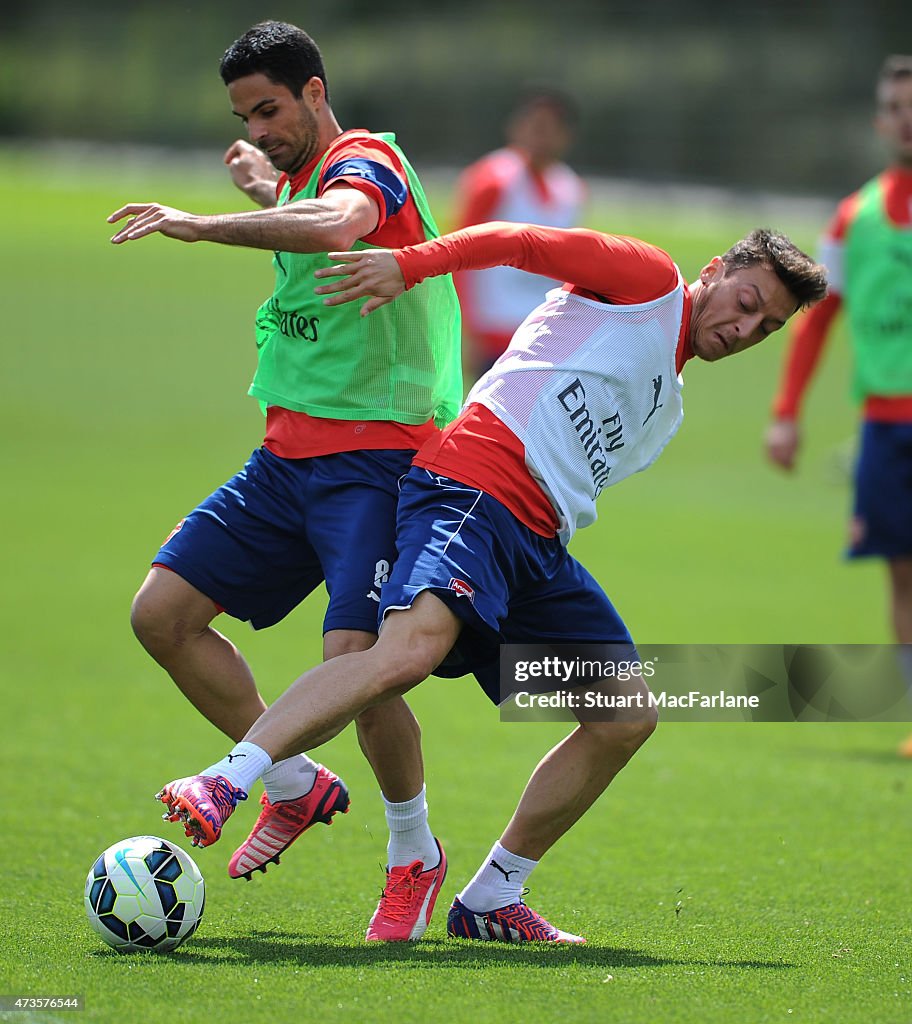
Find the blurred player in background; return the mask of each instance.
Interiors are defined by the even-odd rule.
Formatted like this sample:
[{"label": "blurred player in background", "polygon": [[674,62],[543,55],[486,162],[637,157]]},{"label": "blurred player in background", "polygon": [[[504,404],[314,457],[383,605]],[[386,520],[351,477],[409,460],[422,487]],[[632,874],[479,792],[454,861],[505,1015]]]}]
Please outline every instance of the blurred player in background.
[{"label": "blurred player in background", "polygon": [[[608,486],[650,466],[675,434],[683,417],[681,369],[692,356],[711,363],[750,348],[781,327],[797,309],[824,297],[826,273],[781,235],[759,229],[705,266],[689,288],[668,254],[636,238],[494,222],[394,252],[330,254],[342,263],[318,273],[318,277],[349,276],[321,288],[332,305],[371,295],[361,312],[370,316],[433,275],[506,264],[568,283],[554,288],[517,330],[505,355],[471,390],[460,418],[422,447],[401,490],[397,528],[398,558],[382,595],[383,628],[374,649],[329,661],[305,674],[272,706],[228,756],[198,776],[165,785],[160,799],[179,810],[203,846],[216,841],[233,806],[272,761],[326,741],[362,710],[421,683],[431,672],[452,677],[472,672],[495,704],[502,699],[499,658],[501,643],[600,644],[630,649],[631,635],[601,586],[566,550],[573,533],[597,519],[596,501]],[[447,929],[452,936],[478,940],[580,942],[584,939],[556,928],[523,902],[523,887],[539,860],[589,808],[654,730],[655,710],[637,701],[610,721],[581,721],[535,768],[509,825],[450,909]],[[473,758],[484,781],[484,751],[455,751],[454,756]],[[633,681],[631,696],[647,700],[648,690],[641,677]]]},{"label": "blurred player in background", "polygon": [[[186,516],[160,550],[132,608],[136,636],[203,715],[230,737],[240,740],[265,708],[248,665],[233,644],[210,625],[222,611],[262,629],[278,622],[325,580],[330,599],[324,622],[324,658],[367,648],[376,641],[378,606],[395,554],[395,517],[399,483],[418,447],[456,415],[462,397],[458,303],[451,279],[432,282],[373,322],[361,319],[356,310],[329,310],[314,294],[313,271],[324,266],[329,248],[406,245],[437,236],[419,180],[391,135],[341,129],[330,107],[323,61],[313,39],[291,24],[268,22],[255,26],[228,48],[219,66],[235,115],[245,123],[251,143],[236,141],[224,157],[235,183],[264,210],[201,217],[155,204],[128,204],[108,219],[131,218],[111,239],[118,244],[157,233],[188,242],[200,240],[274,250],[275,294],[259,308],[256,321],[258,364],[250,391],[266,411],[266,437],[241,472]],[[391,831],[388,869],[394,882],[416,862],[442,884],[446,859],[428,827],[418,722],[398,697],[357,717],[358,738],[380,784]],[[244,877],[274,861],[306,829],[348,808],[348,792],[338,776],[303,755],[276,762],[264,776],[263,809],[253,831],[228,864],[231,877]],[[403,920],[398,903],[390,917],[379,907],[369,938],[407,938],[416,923]]]},{"label": "blurred player in background", "polygon": [[[912,644],[912,56],[892,56],[885,61],[877,85],[876,127],[889,152],[889,167],[840,203],[824,237],[820,255],[829,272],[829,295],[798,322],[786,359],[783,376],[773,409],[775,418],[765,435],[769,459],[788,471],[794,467],[801,443],[798,421],[802,401],[837,313],[845,306],[854,359],[853,394],[862,404],[861,446],[855,473],[855,498],[848,550],[850,558],[879,557],[887,560],[893,630],[900,645]],[[906,675],[912,685],[912,646],[901,648]],[[900,752],[912,757],[912,737],[902,747]]]},{"label": "blurred player in background", "polygon": [[[562,159],[572,141],[577,113],[569,98],[554,90],[537,89],[528,91],[514,109],[506,126],[507,145],[479,159],[462,173],[457,186],[455,227],[460,228],[491,221],[525,222],[564,228],[579,224],[585,193],[584,183]],[[507,346],[514,331],[552,285],[548,279],[509,267],[495,267],[483,270],[463,272],[455,276],[463,314],[464,332],[464,365],[467,376],[474,380],[489,368]]]}]

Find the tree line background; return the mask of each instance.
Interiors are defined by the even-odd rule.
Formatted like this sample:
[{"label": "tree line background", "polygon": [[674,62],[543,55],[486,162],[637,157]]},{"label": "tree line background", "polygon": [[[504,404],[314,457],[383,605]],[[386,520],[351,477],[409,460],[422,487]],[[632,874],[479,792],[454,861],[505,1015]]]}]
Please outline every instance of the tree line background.
[{"label": "tree line background", "polygon": [[501,142],[503,122],[519,89],[530,82],[549,83],[570,93],[580,108],[579,130],[570,161],[585,173],[643,181],[718,184],[743,189],[840,196],[878,170],[883,158],[871,128],[874,80],[885,54],[912,51],[912,13],[907,0],[774,0],[698,5],[669,0],[630,2],[438,0],[433,6],[413,0],[339,0],[318,4],[232,0],[127,4],[120,0],[40,0],[36,5],[4,5],[0,15],[0,138],[10,141],[54,138],[151,143],[194,149],[225,145],[239,133],[216,69],[225,47],[254,22],[270,17],[293,21],[314,35],[324,54],[334,109],[343,126],[393,130],[417,165],[461,166]]}]

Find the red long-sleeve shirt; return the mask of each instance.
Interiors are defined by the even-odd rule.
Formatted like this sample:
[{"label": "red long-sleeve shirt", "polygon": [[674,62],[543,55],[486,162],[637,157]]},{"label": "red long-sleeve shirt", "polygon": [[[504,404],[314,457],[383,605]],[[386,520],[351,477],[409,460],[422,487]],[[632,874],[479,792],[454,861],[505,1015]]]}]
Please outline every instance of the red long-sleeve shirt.
[{"label": "red long-sleeve shirt", "polygon": [[[658,248],[635,238],[607,235],[586,229],[557,229],[531,225],[498,222],[471,227],[395,254],[408,288],[433,275],[505,264],[565,282],[563,287],[597,301],[623,305],[646,303],[667,294],[677,286],[678,272],[669,255]],[[531,529],[545,536],[554,536],[559,525],[555,510],[527,468],[523,443],[487,407],[473,402],[448,428],[422,445],[414,464],[479,488],[497,499]],[[693,354],[689,339],[690,297],[686,290],[676,358],[678,372]]]}]

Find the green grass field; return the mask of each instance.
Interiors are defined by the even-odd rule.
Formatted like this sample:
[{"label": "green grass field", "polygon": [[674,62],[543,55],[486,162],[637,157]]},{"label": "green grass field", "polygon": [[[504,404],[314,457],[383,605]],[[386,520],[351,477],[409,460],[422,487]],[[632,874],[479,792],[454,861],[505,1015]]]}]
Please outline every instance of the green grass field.
[{"label": "green grass field", "polygon": [[[591,813],[547,857],[533,876],[532,906],[590,942],[579,948],[490,947],[445,940],[445,907],[498,836],[533,765],[566,726],[502,722],[472,682],[431,680],[409,697],[423,724],[432,825],[448,849],[451,871],[426,940],[409,948],[367,946],[361,936],[382,884],[386,831],[377,790],[349,729],[318,755],[347,779],[354,795],[351,814],[307,835],[270,874],[248,883],[229,881],[224,866],[256,810],[243,805],[218,846],[195,855],[208,883],[206,918],[194,939],[170,956],[114,954],[88,930],[82,906],[83,878],[101,849],[130,834],[167,833],[151,796],[164,781],[199,769],[224,754],[227,742],[195,715],[131,636],[128,607],[151,555],[178,518],[235,470],[260,439],[261,418],[245,391],[254,360],[250,316],[272,281],[265,254],[157,239],[121,248],[110,246],[104,215],[127,200],[152,198],[202,211],[241,207],[222,179],[176,167],[145,172],[112,164],[89,180],[69,160],[43,163],[0,158],[5,336],[2,386],[3,692],[0,995],[85,995],[91,1021],[447,1021],[900,1022],[911,1021],[909,765],[893,755],[905,725],[676,724],[662,727]],[[683,430],[653,470],[604,495],[599,523],[576,540],[574,551],[597,574],[641,643],[881,642],[889,639],[880,565],[845,565],[840,558],[849,493],[844,467],[856,416],[847,401],[845,347],[836,339],[808,407],[808,443],[799,475],[787,480],[763,464],[760,444],[783,344],[775,338],[758,350],[717,366],[688,367]],[[643,236],[670,249],[687,275],[753,225],[753,219],[604,208],[594,212],[593,225]],[[233,621],[222,625],[248,656],[269,699],[317,659],[324,595],[316,595],[281,625],[260,635]],[[819,224],[777,224],[811,247]]]}]

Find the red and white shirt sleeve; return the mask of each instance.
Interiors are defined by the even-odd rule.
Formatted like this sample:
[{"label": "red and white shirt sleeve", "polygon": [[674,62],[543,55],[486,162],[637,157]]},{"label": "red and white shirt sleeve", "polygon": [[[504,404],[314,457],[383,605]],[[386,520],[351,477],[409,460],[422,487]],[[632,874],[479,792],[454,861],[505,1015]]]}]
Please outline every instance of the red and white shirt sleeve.
[{"label": "red and white shirt sleeve", "polygon": [[631,304],[649,301],[666,294],[677,286],[677,271],[671,258],[660,249],[638,239],[606,234],[583,228],[563,229],[507,222],[495,222],[470,227],[394,254],[409,288],[427,277],[444,273],[506,265],[551,278],[599,300],[619,304]]},{"label": "red and white shirt sleeve", "polygon": [[[395,254],[408,288],[427,277],[448,272],[508,265],[562,281],[565,288],[595,300],[615,304],[638,304],[662,297],[678,286],[678,271],[667,253],[638,239],[607,235],[586,229],[560,229],[501,221],[468,228]],[[549,537],[557,534],[558,518],[549,500],[528,471],[523,444],[487,407],[472,403],[460,417],[422,447],[414,464],[474,486],[495,497],[533,531]],[[678,348],[678,368],[692,354],[683,327]],[[689,298],[686,294],[682,324],[689,323]]]}]

